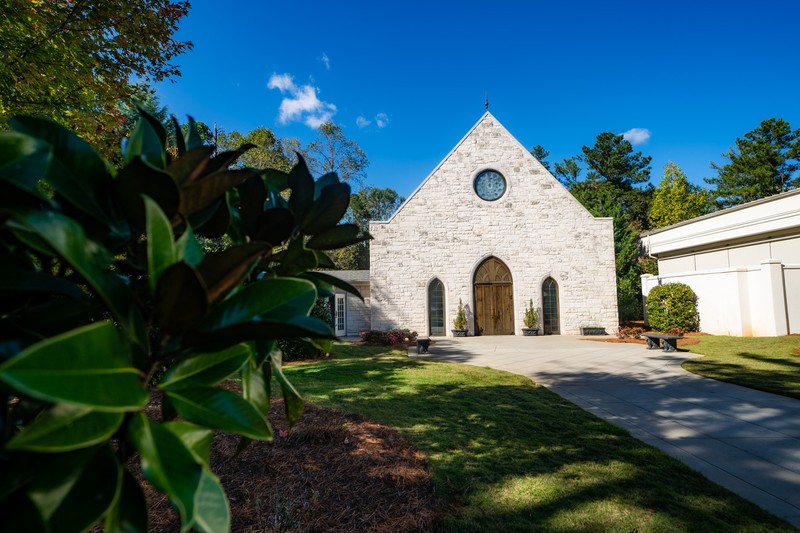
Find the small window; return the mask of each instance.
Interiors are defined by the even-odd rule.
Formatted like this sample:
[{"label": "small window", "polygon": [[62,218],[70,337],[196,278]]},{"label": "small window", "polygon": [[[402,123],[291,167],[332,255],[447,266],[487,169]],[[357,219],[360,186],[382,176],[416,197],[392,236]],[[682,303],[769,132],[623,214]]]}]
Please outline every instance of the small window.
[{"label": "small window", "polygon": [[545,335],[556,335],[560,334],[559,306],[558,291],[558,286],[554,279],[549,277],[543,282],[542,289],[543,315],[542,322]]},{"label": "small window", "polygon": [[441,336],[445,335],[444,300],[444,288],[442,282],[435,278],[429,285],[428,294],[429,320],[429,325],[430,335],[435,336]]}]

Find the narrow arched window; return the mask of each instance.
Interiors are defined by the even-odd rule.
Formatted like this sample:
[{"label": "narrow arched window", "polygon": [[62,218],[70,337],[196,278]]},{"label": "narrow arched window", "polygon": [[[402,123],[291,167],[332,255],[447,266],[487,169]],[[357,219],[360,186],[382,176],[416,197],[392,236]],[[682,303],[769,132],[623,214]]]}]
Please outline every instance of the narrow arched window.
[{"label": "narrow arched window", "polygon": [[542,323],[545,335],[560,334],[559,307],[558,286],[554,279],[549,277],[542,283],[542,294],[543,312]]},{"label": "narrow arched window", "polygon": [[429,329],[429,334],[433,336],[445,336],[444,298],[444,286],[440,280],[435,279],[429,284],[428,293]]}]

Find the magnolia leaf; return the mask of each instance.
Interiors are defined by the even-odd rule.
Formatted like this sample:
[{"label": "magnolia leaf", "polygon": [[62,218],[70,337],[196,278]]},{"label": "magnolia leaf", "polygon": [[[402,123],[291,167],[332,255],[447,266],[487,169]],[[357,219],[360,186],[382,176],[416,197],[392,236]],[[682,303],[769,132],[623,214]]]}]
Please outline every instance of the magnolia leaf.
[{"label": "magnolia leaf", "polygon": [[180,191],[177,184],[170,174],[151,165],[137,157],[120,170],[115,181],[116,195],[119,204],[127,219],[137,228],[144,229],[146,221],[145,211],[142,196],[147,196],[157,203],[168,219],[172,219],[178,211],[180,200]]},{"label": "magnolia leaf", "polygon": [[159,386],[161,388],[173,390],[188,386],[207,385],[214,385],[226,378],[239,371],[252,355],[252,349],[246,344],[242,343],[222,351],[199,354],[181,360],[170,369],[164,376]]},{"label": "magnolia leaf", "polygon": [[170,118],[172,123],[175,134],[176,145],[177,151],[179,158],[187,151],[185,139],[183,135],[181,127],[177,119],[173,114]]},{"label": "magnolia leaf", "polygon": [[0,381],[22,394],[44,401],[82,405],[97,411],[115,412],[141,409],[148,401],[148,394],[141,381],[139,372],[130,366],[130,355],[128,345],[122,342],[116,329],[111,322],[104,321],[77,329],[36,343],[0,366]]},{"label": "magnolia leaf", "polygon": [[208,387],[194,387],[165,391],[180,415],[189,421],[222,431],[236,433],[255,439],[268,440],[272,438],[272,432],[265,420],[255,407],[240,396],[227,390]]},{"label": "magnolia leaf", "polygon": [[155,298],[156,321],[169,332],[181,332],[193,326],[205,316],[208,305],[205,285],[198,272],[185,263],[181,262],[172,265],[163,271],[156,286]]},{"label": "magnolia leaf", "polygon": [[191,225],[187,224],[186,230],[176,242],[176,260],[185,262],[192,267],[196,267],[202,260],[204,256],[203,249],[192,231]]},{"label": "magnolia leaf", "polygon": [[174,421],[165,423],[164,426],[177,435],[182,441],[193,455],[197,461],[203,465],[208,465],[210,460],[210,452],[214,434],[211,430],[186,421]]},{"label": "magnolia leaf", "polygon": [[51,274],[40,271],[35,271],[15,268],[11,265],[0,265],[0,290],[12,292],[35,292],[53,294],[62,294],[76,300],[83,298],[83,292],[74,284],[64,278],[54,276]]},{"label": "magnolia leaf", "polygon": [[371,238],[368,234],[362,234],[360,228],[354,224],[342,224],[329,229],[312,237],[306,244],[307,248],[321,250],[329,250],[341,248],[367,240]]},{"label": "magnolia leaf", "polygon": [[289,188],[291,188],[291,195],[289,199],[289,207],[294,214],[297,220],[302,220],[312,205],[314,200],[315,185],[314,180],[308,169],[304,159],[301,154],[297,154],[298,161],[288,174],[287,181]]},{"label": "magnolia leaf", "polygon": [[145,497],[137,480],[124,468],[120,465],[120,474],[118,480],[116,493],[113,502],[106,515],[105,528],[105,533],[146,533],[148,529],[148,517]]},{"label": "magnolia leaf", "polygon": [[213,146],[201,146],[184,153],[169,165],[166,170],[178,184],[184,185],[193,181],[203,174],[214,151]]},{"label": "magnolia leaf", "polygon": [[184,338],[184,347],[222,347],[241,342],[253,340],[270,340],[279,339],[310,338],[337,339],[329,324],[315,317],[298,315],[291,317],[278,317],[273,320],[267,315],[258,320],[240,323],[209,332],[203,331],[194,331],[191,336]]},{"label": "magnolia leaf", "polygon": [[304,233],[312,235],[336,225],[344,215],[350,202],[350,186],[345,183],[336,183],[324,187],[319,196],[314,202],[311,208],[304,218],[302,226]]},{"label": "magnolia leaf", "polygon": [[268,209],[260,214],[254,224],[253,235],[253,239],[261,241],[268,242],[275,246],[279,245],[292,236],[295,228],[295,221],[294,216],[290,210],[283,208],[277,207]]},{"label": "magnolia leaf", "polygon": [[267,196],[267,189],[261,177],[256,175],[249,178],[239,185],[237,188],[239,195],[239,209],[241,217],[247,229],[248,233],[253,234],[256,223],[259,217],[264,211],[264,206]]},{"label": "magnolia leaf", "polygon": [[281,361],[271,356],[270,361],[272,372],[280,386],[284,400],[286,417],[290,427],[297,423],[304,409],[304,401],[297,391],[285,376],[282,370]]},{"label": "magnolia leaf", "polygon": [[143,200],[145,205],[146,219],[147,253],[150,293],[155,294],[158,280],[165,269],[177,261],[176,245],[173,239],[173,233],[171,224],[156,202],[144,195]]},{"label": "magnolia leaf", "polygon": [[354,286],[339,278],[322,272],[308,272],[298,276],[302,278],[308,279],[315,283],[324,283],[332,285],[341,289],[355,296],[364,301],[364,299],[359,290],[354,287]]},{"label": "magnolia leaf", "polygon": [[144,414],[139,413],[132,419],[129,429],[129,435],[140,456],[142,469],[145,478],[159,490],[166,494],[178,510],[183,524],[188,525],[195,512],[195,493],[200,481],[202,470],[201,464],[197,462],[192,452],[177,435],[162,425],[149,420]]},{"label": "magnolia leaf", "polygon": [[190,523],[186,525],[185,529],[193,527],[199,530],[212,533],[230,531],[230,510],[227,497],[216,475],[207,468],[203,468],[199,484],[195,496],[195,512]]},{"label": "magnolia leaf", "polygon": [[68,451],[83,448],[104,442],[109,439],[120,426],[123,420],[123,413],[116,413],[94,412],[87,407],[58,404],[39,415],[31,424],[26,427],[7,444],[7,449],[26,450],[50,453]]},{"label": "magnolia leaf", "polygon": [[240,283],[243,278],[248,274],[256,261],[271,250],[271,246],[267,243],[259,243],[255,242],[231,247],[223,251],[206,255],[198,266],[197,269],[207,288],[208,302],[214,302],[231,289]]},{"label": "magnolia leaf", "polygon": [[143,116],[136,123],[133,130],[129,136],[125,145],[124,162],[128,164],[138,157],[158,168],[164,168],[166,164],[165,151],[165,143],[161,139],[158,131],[154,128],[152,123]]},{"label": "magnolia leaf", "polygon": [[268,365],[258,366],[256,361],[252,360],[242,368],[242,385],[243,397],[256,407],[262,416],[266,416],[268,412],[270,404],[269,390],[266,379],[270,376],[265,376],[264,368],[272,368]]},{"label": "magnolia leaf", "polygon": [[255,175],[251,170],[224,170],[211,174],[182,187],[179,211],[186,216],[193,214],[206,208],[222,197],[228,190]]},{"label": "magnolia leaf", "polygon": [[[138,310],[133,293],[120,278],[107,268],[109,261],[106,250],[87,237],[79,224],[73,220],[57,213],[49,212],[28,212],[19,214],[6,224],[21,240],[45,253],[54,252],[65,260],[87,281],[103,300],[130,340],[144,351],[148,345],[144,321]],[[43,242],[48,246],[44,250],[40,247]]]},{"label": "magnolia leaf", "polygon": [[315,202],[320,196],[324,188],[330,185],[336,185],[341,183],[337,173],[335,172],[329,172],[320,177],[315,183]]},{"label": "magnolia leaf", "polygon": [[0,178],[12,182],[27,191],[33,191],[40,180],[46,173],[52,158],[52,149],[50,145],[31,136],[14,132],[3,132],[0,136]]},{"label": "magnolia leaf", "polygon": [[215,330],[252,319],[280,309],[285,308],[285,312],[292,315],[301,314],[308,314],[316,300],[316,291],[312,282],[295,278],[268,278],[248,285],[215,307],[203,322],[201,328],[207,330]]}]

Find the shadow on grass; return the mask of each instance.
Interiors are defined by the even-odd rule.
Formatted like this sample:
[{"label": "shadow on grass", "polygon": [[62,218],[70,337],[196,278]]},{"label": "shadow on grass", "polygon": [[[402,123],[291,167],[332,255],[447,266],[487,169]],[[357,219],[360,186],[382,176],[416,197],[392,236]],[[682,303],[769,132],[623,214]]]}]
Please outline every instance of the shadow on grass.
[{"label": "shadow on grass", "polygon": [[770,356],[746,352],[740,352],[729,358],[722,358],[714,356],[708,356],[698,359],[689,360],[683,363],[682,367],[691,372],[714,379],[789,397],[800,399],[800,361],[788,357]]},{"label": "shadow on grass", "polygon": [[397,428],[428,456],[438,493],[452,509],[441,524],[443,531],[502,531],[742,531],[793,530],[771,515],[710,482],[681,463],[629,436],[626,432],[599,419],[523,377],[483,368],[412,360],[404,357],[347,358],[306,365],[294,365],[286,372],[308,400],[341,410],[358,412]]}]

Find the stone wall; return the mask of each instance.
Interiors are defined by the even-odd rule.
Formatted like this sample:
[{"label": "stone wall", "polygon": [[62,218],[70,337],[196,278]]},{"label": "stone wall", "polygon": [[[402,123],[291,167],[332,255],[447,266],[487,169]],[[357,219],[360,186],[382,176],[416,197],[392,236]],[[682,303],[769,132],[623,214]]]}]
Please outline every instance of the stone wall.
[{"label": "stone wall", "polygon": [[[532,298],[536,307],[541,308],[541,284],[548,277],[555,279],[559,288],[561,334],[578,334],[580,326],[597,325],[614,334],[618,326],[612,219],[595,219],[571,195],[491,114],[486,113],[466,136],[410,197],[389,221],[369,224],[374,240],[370,243],[371,315],[372,328],[405,327],[428,334],[427,286],[435,278],[441,279],[445,288],[446,327],[449,333],[460,298],[466,305],[470,334],[474,334],[474,273],[483,260],[493,255],[509,266],[513,278],[514,320],[516,334],[520,334],[525,304]],[[489,169],[499,171],[507,181],[506,193],[496,201],[483,201],[474,192],[473,181],[480,172]]]}]

